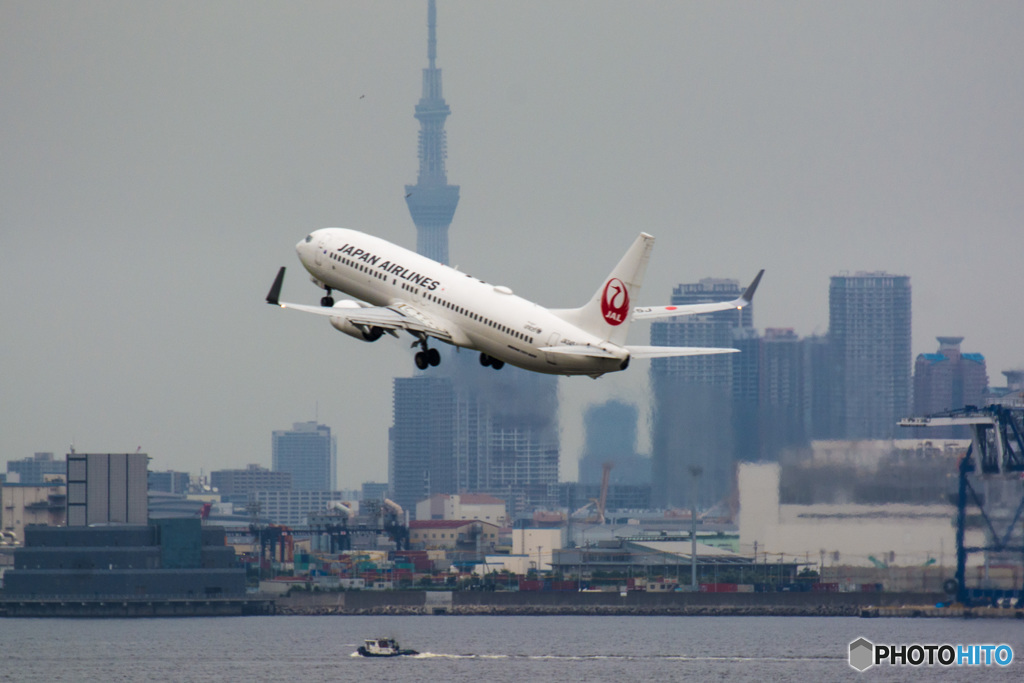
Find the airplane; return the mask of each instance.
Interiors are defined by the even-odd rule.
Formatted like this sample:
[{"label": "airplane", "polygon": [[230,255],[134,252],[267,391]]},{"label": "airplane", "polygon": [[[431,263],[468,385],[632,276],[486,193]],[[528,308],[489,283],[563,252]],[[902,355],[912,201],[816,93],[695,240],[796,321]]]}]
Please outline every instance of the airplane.
[{"label": "airplane", "polygon": [[[742,308],[750,304],[764,271],[760,271],[739,298],[725,302],[653,307],[630,307],[640,289],[655,239],[642,232],[587,303],[576,309],[550,309],[515,295],[509,287],[490,284],[383,239],[349,228],[322,228],[311,233],[295,245],[298,257],[314,284],[325,291],[319,307],[279,301],[286,268],[280,267],[266,298],[268,304],[327,317],[332,327],[357,339],[372,343],[387,333],[397,338],[402,330],[415,338],[411,347],[420,347],[413,360],[420,371],[441,364],[441,353],[427,342],[431,339],[479,352],[480,365],[499,370],[507,363],[537,373],[598,377],[628,368],[632,359],[716,354],[738,352],[729,348],[646,346],[626,345],[626,335],[632,321],[657,319]],[[332,293],[336,290],[354,298],[335,302]]]}]

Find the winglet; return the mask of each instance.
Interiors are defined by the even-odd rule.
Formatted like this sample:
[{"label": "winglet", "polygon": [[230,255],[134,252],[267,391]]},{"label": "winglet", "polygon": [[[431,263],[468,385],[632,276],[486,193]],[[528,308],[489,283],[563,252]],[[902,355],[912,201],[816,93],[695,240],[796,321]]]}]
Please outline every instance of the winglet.
[{"label": "winglet", "polygon": [[761,269],[754,279],[741,296],[741,299],[749,304],[751,303],[755,292],[764,273],[764,269]]},{"label": "winglet", "polygon": [[272,286],[266,297],[266,303],[274,305],[280,305],[279,300],[280,292],[282,288],[284,276],[286,268],[282,266],[279,270],[276,276]]}]

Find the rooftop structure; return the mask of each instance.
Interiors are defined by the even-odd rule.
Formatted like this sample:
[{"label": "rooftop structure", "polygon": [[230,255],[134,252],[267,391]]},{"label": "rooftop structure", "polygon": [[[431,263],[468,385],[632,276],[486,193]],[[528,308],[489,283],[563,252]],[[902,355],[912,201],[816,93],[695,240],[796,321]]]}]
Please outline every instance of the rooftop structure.
[{"label": "rooftop structure", "polygon": [[102,454],[85,454],[73,452],[67,455],[67,526],[72,527],[82,527],[100,524],[146,524],[148,520],[148,455],[144,453]]}]

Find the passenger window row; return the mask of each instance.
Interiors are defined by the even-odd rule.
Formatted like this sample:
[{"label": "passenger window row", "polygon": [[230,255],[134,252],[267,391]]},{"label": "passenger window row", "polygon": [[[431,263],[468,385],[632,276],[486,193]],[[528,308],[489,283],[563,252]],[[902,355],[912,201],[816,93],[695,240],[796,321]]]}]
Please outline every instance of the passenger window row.
[{"label": "passenger window row", "polygon": [[[446,300],[429,293],[423,295],[428,299],[453,311],[475,321],[480,322],[532,345],[535,339],[518,331],[497,323],[485,317],[453,304]],[[335,253],[331,253],[330,257],[335,260],[357,270],[386,281],[387,275]],[[418,289],[403,282],[401,287],[408,292],[419,294]]]},{"label": "passenger window row", "polygon": [[475,321],[480,322],[500,331],[533,345],[534,339],[522,333],[487,318],[462,307],[457,306],[446,300],[431,294],[425,294],[426,298],[455,312],[471,319]]},{"label": "passenger window row", "polygon": [[372,276],[378,279],[386,281],[387,275],[377,270],[371,268],[335,253],[331,253],[330,257],[335,260],[348,266]]}]

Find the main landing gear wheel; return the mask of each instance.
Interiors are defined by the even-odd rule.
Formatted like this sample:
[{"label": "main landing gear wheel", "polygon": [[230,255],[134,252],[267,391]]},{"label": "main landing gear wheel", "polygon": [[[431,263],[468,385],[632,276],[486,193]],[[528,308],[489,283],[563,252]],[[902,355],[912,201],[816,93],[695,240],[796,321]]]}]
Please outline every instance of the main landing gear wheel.
[{"label": "main landing gear wheel", "polygon": [[417,369],[424,370],[431,366],[437,367],[441,362],[441,356],[439,352],[436,348],[427,348],[425,341],[422,345],[423,349],[415,354],[414,359]]},{"label": "main landing gear wheel", "polygon": [[331,294],[331,289],[326,289],[326,295],[322,298],[320,303],[322,307],[333,307],[335,302]]},{"label": "main landing gear wheel", "polygon": [[491,357],[484,353],[480,353],[480,364],[485,367],[492,367],[496,370],[500,370],[505,365],[504,361]]}]

